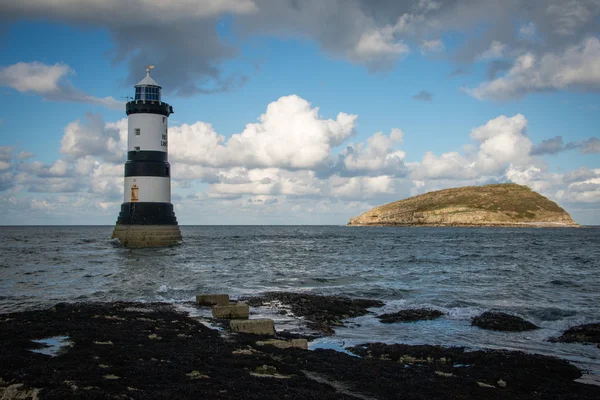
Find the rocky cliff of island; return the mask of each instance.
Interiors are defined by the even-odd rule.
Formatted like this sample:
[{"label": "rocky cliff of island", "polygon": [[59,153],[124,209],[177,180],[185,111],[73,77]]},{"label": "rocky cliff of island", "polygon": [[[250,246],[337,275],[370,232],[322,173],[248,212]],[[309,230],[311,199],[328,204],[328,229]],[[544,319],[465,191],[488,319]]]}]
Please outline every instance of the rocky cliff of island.
[{"label": "rocky cliff of island", "polygon": [[498,184],[447,189],[428,193],[376,207],[350,220],[349,226],[410,226],[414,225],[429,226],[526,226],[549,227],[574,227],[578,226],[566,211],[554,202],[525,186],[512,184]]}]

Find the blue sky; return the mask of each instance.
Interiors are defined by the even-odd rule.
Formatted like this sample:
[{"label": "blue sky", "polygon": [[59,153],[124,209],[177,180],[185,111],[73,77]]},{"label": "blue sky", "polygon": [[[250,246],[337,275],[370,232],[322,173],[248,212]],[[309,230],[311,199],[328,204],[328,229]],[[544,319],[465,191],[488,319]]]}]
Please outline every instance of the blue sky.
[{"label": "blue sky", "polygon": [[134,84],[144,76],[144,64],[154,64],[153,77],[164,86],[163,99],[173,105],[176,112],[170,118],[170,160],[173,167],[173,202],[181,224],[340,224],[376,205],[436,189],[494,182],[513,182],[529,186],[565,207],[580,224],[600,224],[600,63],[600,4],[591,0],[574,0],[567,9],[561,1],[511,1],[500,11],[491,0],[469,6],[467,1],[318,1],[221,0],[173,3],[165,10],[163,1],[137,0],[130,2],[84,0],[74,8],[72,0],[33,0],[23,7],[0,3],[3,26],[0,56],[0,206],[0,224],[114,224],[121,200],[126,123],[122,96],[132,96]]}]

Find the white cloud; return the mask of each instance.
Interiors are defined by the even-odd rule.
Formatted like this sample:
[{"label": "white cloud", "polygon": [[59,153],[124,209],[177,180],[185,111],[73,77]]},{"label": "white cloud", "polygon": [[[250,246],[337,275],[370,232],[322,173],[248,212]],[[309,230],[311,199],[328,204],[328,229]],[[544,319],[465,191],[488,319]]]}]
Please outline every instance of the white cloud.
[{"label": "white cloud", "polygon": [[494,40],[491,44],[489,48],[478,56],[478,60],[489,60],[501,58],[505,57],[508,50],[508,46],[502,42]]},{"label": "white cloud", "polygon": [[12,146],[0,146],[0,161],[8,161],[12,160],[13,156],[13,152],[14,150]]},{"label": "white cloud", "polygon": [[410,53],[410,48],[402,41],[395,38],[395,28],[389,27],[385,27],[384,29],[371,31],[363,33],[353,49],[348,54],[349,58],[354,61],[366,63],[370,68],[375,70],[390,67],[393,62],[403,55]]},{"label": "white cloud", "polygon": [[335,198],[350,199],[367,199],[380,196],[383,194],[392,194],[394,191],[394,179],[389,176],[383,175],[374,177],[357,177],[345,178],[334,176],[329,179],[329,195]]},{"label": "white cloud", "polygon": [[442,41],[438,39],[434,40],[423,40],[420,47],[421,51],[422,54],[426,54],[436,52],[442,52],[446,49]]},{"label": "white cloud", "polygon": [[486,125],[476,128],[471,131],[471,138],[480,142],[479,149],[474,167],[478,170],[484,173],[488,173],[497,171],[507,164],[523,164],[529,162],[529,156],[532,146],[530,139],[526,136],[527,120],[522,114],[518,114],[512,117],[501,116],[487,122]]},{"label": "white cloud", "polygon": [[366,143],[351,144],[345,149],[343,161],[343,165],[347,171],[356,172],[361,172],[366,174],[373,173],[392,175],[402,175],[406,172],[406,168],[404,164],[406,153],[395,146],[402,144],[403,138],[403,133],[401,129],[394,128],[388,137],[379,131],[367,139]]},{"label": "white cloud", "polygon": [[576,182],[569,184],[566,190],[559,191],[557,196],[560,201],[578,203],[600,203],[600,177],[597,177],[578,182]]},{"label": "white cloud", "polygon": [[21,160],[26,160],[31,158],[34,157],[34,154],[30,152],[20,151],[17,156],[17,159],[23,161]]},{"label": "white cloud", "polygon": [[122,109],[123,103],[116,100],[112,97],[99,98],[85,94],[74,87],[66,80],[67,76],[75,73],[68,65],[59,63],[52,65],[48,65],[38,62],[26,63],[20,62],[4,68],[0,70],[0,85],[12,88],[22,93],[29,93],[42,96],[45,100],[60,101],[78,102],[101,105],[113,109]]},{"label": "white cloud", "polygon": [[66,126],[61,142],[60,152],[73,158],[89,156],[97,156],[103,159],[111,161],[121,161],[125,158],[127,134],[127,119],[122,119],[115,123],[105,124],[101,115],[88,113],[84,118],[85,122],[77,120],[70,123]]},{"label": "white cloud", "polygon": [[475,154],[469,154],[463,155],[457,152],[450,152],[437,156],[430,152],[426,153],[420,164],[413,169],[412,176],[414,180],[433,179],[472,179],[484,176],[496,176],[504,171],[509,165],[520,165],[529,163],[532,144],[526,134],[527,120],[523,115],[519,114],[512,117],[501,116],[489,121],[485,125],[475,128],[471,132],[470,137],[479,144]]},{"label": "white cloud", "polygon": [[265,113],[260,116],[258,123],[248,124],[242,133],[232,135],[225,143],[225,138],[214,131],[211,125],[200,122],[170,129],[171,154],[174,160],[214,167],[231,166],[258,167],[275,167],[297,169],[318,167],[328,160],[332,148],[341,144],[353,134],[357,116],[340,112],[335,119],[322,119],[319,115],[319,109],[311,106],[309,102],[295,95],[281,97],[276,101],[269,104]]},{"label": "white cloud", "polygon": [[514,64],[504,76],[482,83],[478,87],[464,90],[477,99],[508,100],[522,97],[530,93],[552,90],[596,90],[600,88],[600,41],[597,37],[591,37],[579,44],[568,48],[563,53],[551,53],[538,57],[531,53],[527,53],[518,57]]}]

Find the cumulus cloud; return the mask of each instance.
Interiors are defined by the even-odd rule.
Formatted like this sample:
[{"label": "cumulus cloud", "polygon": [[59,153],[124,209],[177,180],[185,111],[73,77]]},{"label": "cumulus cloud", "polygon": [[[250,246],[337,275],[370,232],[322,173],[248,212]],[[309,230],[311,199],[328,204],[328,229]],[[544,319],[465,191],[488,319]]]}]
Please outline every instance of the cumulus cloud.
[{"label": "cumulus cloud", "polygon": [[421,90],[421,91],[413,96],[411,97],[415,100],[420,101],[431,102],[433,97],[433,94],[430,92],[423,90]]},{"label": "cumulus cloud", "polygon": [[600,40],[592,36],[577,45],[569,47],[563,53],[551,53],[538,57],[532,53],[527,53],[517,57],[513,65],[504,76],[482,83],[477,88],[465,89],[467,93],[478,99],[507,100],[524,97],[527,93],[555,90],[561,90],[565,89],[586,91],[600,89],[600,62]]},{"label": "cumulus cloud", "polygon": [[273,167],[297,169],[308,168],[315,168],[327,162],[332,148],[338,146],[354,134],[354,129],[357,116],[340,112],[335,119],[322,119],[319,115],[319,108],[311,106],[309,102],[295,95],[282,97],[268,105],[265,113],[259,117],[259,122],[248,124],[242,133],[232,135],[226,142],[224,137],[216,133],[210,124],[199,122],[195,124],[171,128],[169,133],[171,146],[170,151],[173,160],[215,167],[232,166],[241,166],[259,168]]},{"label": "cumulus cloud", "polygon": [[125,159],[126,146],[127,140],[127,120],[123,119],[115,123],[105,124],[102,115],[89,113],[84,116],[84,121],[78,120],[71,122],[65,127],[64,134],[61,140],[60,152],[73,158],[84,157],[88,155],[92,156],[96,156],[109,161],[121,161]]},{"label": "cumulus cloud", "polygon": [[457,152],[450,152],[437,156],[431,152],[427,152],[420,163],[411,173],[414,180],[433,179],[471,179],[483,176],[497,175],[503,171],[510,165],[516,165],[527,164],[530,160],[530,151],[533,145],[526,134],[527,120],[523,115],[518,114],[512,117],[501,116],[489,121],[485,125],[472,129],[470,136],[477,144],[477,150],[472,154],[461,154]]},{"label": "cumulus cloud", "polygon": [[402,143],[404,135],[402,129],[394,128],[388,137],[381,132],[376,133],[363,142],[356,144],[352,143],[346,147],[339,157],[343,168],[334,169],[337,173],[345,176],[364,175],[379,175],[402,176],[406,175],[407,169],[404,163],[406,153],[397,147]]},{"label": "cumulus cloud", "polygon": [[122,109],[123,103],[116,100],[112,97],[100,98],[88,95],[72,86],[73,85],[65,78],[74,72],[68,65],[59,63],[52,65],[48,65],[38,62],[27,63],[21,62],[15,64],[8,66],[0,70],[0,86],[10,87],[21,93],[35,94],[41,96],[46,100],[59,101],[78,102],[99,105],[114,109]]}]

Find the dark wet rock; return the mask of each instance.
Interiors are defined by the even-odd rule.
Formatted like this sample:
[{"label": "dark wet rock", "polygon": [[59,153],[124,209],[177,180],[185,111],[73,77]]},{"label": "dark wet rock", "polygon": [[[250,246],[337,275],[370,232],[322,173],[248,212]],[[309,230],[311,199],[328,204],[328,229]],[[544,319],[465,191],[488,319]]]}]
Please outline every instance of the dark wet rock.
[{"label": "dark wet rock", "polygon": [[[575,342],[582,343],[600,343],[600,323],[589,323],[591,324],[586,324],[572,327],[565,331],[560,337],[556,338],[551,338],[550,341],[557,342],[562,342],[571,343]],[[597,346],[600,348],[600,345]]]},{"label": "dark wet rock", "polygon": [[339,326],[343,326],[342,320],[364,315],[368,313],[368,308],[375,307],[380,307],[384,305],[381,301],[369,299],[356,299],[340,296],[326,296],[304,293],[276,292],[268,292],[256,297],[242,299],[252,306],[260,306],[267,305],[273,302],[279,302],[290,308],[291,312],[298,317],[304,317],[308,322],[308,327],[328,335],[336,333],[332,327]]},{"label": "dark wet rock", "polygon": [[431,309],[405,309],[394,313],[390,313],[384,314],[378,316],[380,322],[384,323],[407,322],[413,322],[423,320],[431,320],[436,319],[444,315],[442,311]]},{"label": "dark wet rock", "polygon": [[[492,351],[467,352],[460,348],[375,344],[361,345],[351,349],[360,357],[330,350],[281,349],[274,346],[256,346],[256,336],[244,334],[222,335],[166,304],[95,303],[63,305],[51,309],[0,315],[0,394],[10,387],[22,393],[37,393],[40,399],[84,398],[89,399],[261,399],[445,399],[600,399],[600,387],[573,382],[582,373],[568,362],[549,357],[512,352]],[[39,347],[33,340],[66,335],[71,342],[70,347],[54,357],[30,351]],[[160,340],[151,339],[155,334]]]},{"label": "dark wet rock", "polygon": [[[580,378],[582,374],[580,370],[565,360],[547,356],[531,354],[516,351],[492,350],[467,351],[463,348],[425,345],[413,346],[401,344],[370,343],[348,348],[353,353],[368,359],[384,360],[404,366],[406,370],[417,370],[426,375],[425,371],[433,371],[437,375],[465,388],[464,398],[477,398],[470,389],[466,389],[471,384],[486,388],[485,384],[494,387],[501,393],[482,396],[481,398],[520,398],[523,391],[529,392],[533,398],[552,398],[557,399],[564,395],[570,398],[585,398],[591,394],[569,392],[568,387],[575,387],[574,379]],[[565,394],[560,394],[550,389],[547,385],[551,385]],[[461,398],[456,393],[448,398]],[[478,385],[479,381],[485,385]]]},{"label": "dark wet rock", "polygon": [[524,331],[538,329],[538,327],[520,317],[502,312],[485,312],[479,316],[473,318],[471,325],[484,329],[502,331]]}]

